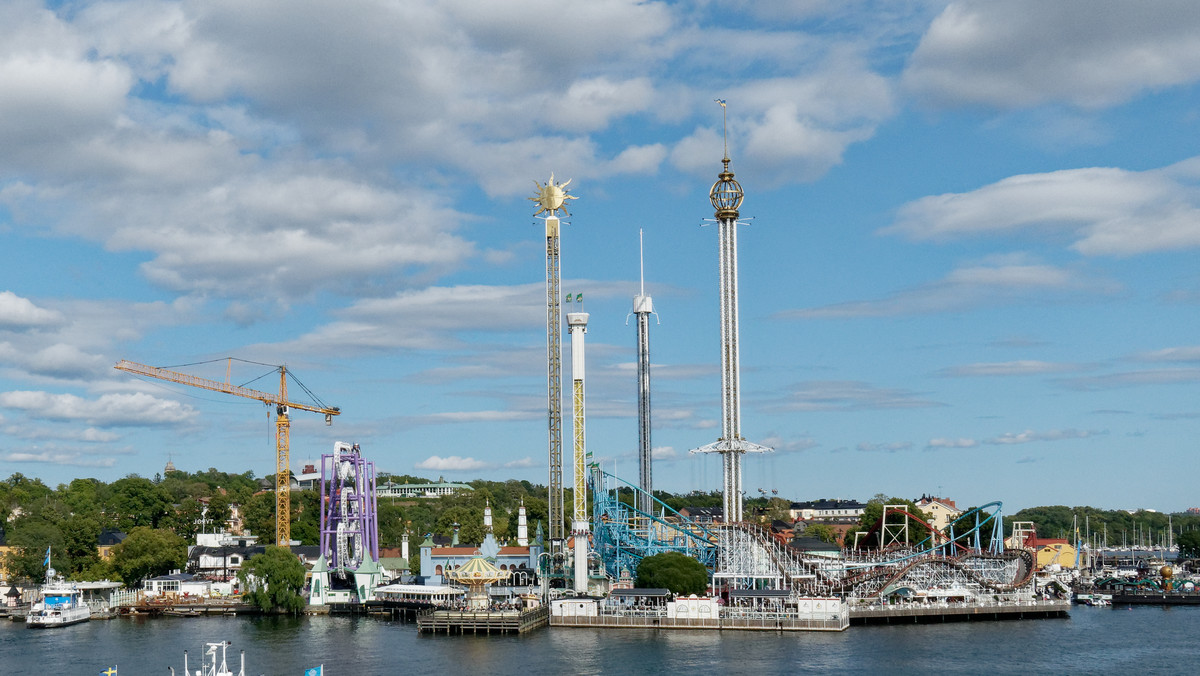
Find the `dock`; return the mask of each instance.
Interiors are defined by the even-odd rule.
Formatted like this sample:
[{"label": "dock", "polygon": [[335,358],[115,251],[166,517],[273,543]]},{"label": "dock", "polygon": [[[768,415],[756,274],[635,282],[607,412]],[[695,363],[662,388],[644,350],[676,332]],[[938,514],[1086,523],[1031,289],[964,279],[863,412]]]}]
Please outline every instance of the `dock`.
[{"label": "dock", "polygon": [[156,616],[190,617],[220,615],[230,616],[239,615],[252,615],[263,614],[260,609],[249,604],[210,600],[203,602],[179,603],[170,603],[158,602],[121,606],[118,611],[120,615],[127,616],[145,615]]},{"label": "dock", "polygon": [[591,616],[554,616],[549,624],[553,627],[598,628],[631,628],[758,631],[784,632],[801,631],[845,631],[848,625],[844,617],[833,620],[808,619],[784,615],[757,614],[752,616],[738,616],[707,618],[674,618],[649,614],[604,614]]},{"label": "dock", "polygon": [[850,610],[850,623],[854,625],[885,624],[919,624],[953,622],[1056,618],[1067,617],[1071,605],[1069,600],[1032,600],[1017,603],[983,604],[899,604],[884,606],[852,606]]},{"label": "dock", "polygon": [[437,610],[424,612],[417,616],[418,633],[453,634],[522,634],[548,625],[550,614],[548,606],[521,611],[473,611]]}]

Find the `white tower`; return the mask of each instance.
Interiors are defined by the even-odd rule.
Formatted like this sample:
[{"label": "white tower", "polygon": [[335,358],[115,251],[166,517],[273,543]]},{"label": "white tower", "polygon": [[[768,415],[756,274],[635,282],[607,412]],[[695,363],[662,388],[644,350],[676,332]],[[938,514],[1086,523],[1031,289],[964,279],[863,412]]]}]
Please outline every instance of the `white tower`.
[{"label": "white tower", "polygon": [[587,592],[587,563],[589,524],[587,519],[586,496],[585,388],[585,335],[589,315],[585,312],[568,312],[567,317],[568,330],[571,336],[573,420],[574,444],[574,488],[572,534],[574,541],[574,588],[577,593]]},{"label": "white tower", "polygon": [[[743,521],[743,503],[741,457],[745,452],[768,452],[772,449],[746,441],[741,435],[740,420],[740,376],[738,334],[737,222],[744,193],[729,167],[730,161],[726,142],[723,169],[710,191],[710,201],[714,208],[719,231],[719,281],[721,337],[722,395],[722,436],[715,442],[693,450],[693,452],[721,453],[723,461],[723,499],[724,521],[729,524]],[[725,102],[719,99],[724,118]]]},{"label": "white tower", "polygon": [[517,542],[518,546],[523,547],[529,546],[528,525],[526,509],[522,498],[519,508],[518,515]]},{"label": "white tower", "polygon": [[493,519],[492,510],[490,506],[490,500],[485,500],[485,509],[484,511],[483,522],[485,533],[491,533],[493,530]]},{"label": "white tower", "polygon": [[649,333],[649,315],[654,312],[652,298],[644,292],[644,259],[642,248],[642,232],[639,230],[639,260],[641,283],[639,294],[633,298],[632,312],[637,317],[637,340],[638,362],[637,367],[638,389],[639,469],[638,479],[639,487],[643,493],[638,499],[637,509],[646,514],[652,514],[653,502],[651,419]]}]

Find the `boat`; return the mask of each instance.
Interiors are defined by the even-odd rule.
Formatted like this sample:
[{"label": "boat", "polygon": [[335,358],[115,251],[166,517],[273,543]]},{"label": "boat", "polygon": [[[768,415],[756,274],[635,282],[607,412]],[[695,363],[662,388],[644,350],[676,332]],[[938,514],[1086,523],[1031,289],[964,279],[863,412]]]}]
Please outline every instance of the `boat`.
[{"label": "boat", "polygon": [[[228,640],[215,643],[206,643],[201,662],[201,669],[195,672],[195,676],[245,676],[245,655],[243,650],[241,654],[241,662],[239,671],[235,673],[228,668],[226,661],[226,651],[231,644]],[[191,676],[188,663],[188,653],[184,650],[184,659],[183,676]],[[168,667],[171,675],[175,675],[174,667]]]},{"label": "boat", "polygon": [[47,570],[47,582],[39,592],[39,600],[34,604],[25,618],[27,626],[31,628],[49,628],[62,627],[87,621],[91,618],[91,609],[83,599],[83,592],[76,585],[64,583],[61,577],[55,578],[53,568]]}]

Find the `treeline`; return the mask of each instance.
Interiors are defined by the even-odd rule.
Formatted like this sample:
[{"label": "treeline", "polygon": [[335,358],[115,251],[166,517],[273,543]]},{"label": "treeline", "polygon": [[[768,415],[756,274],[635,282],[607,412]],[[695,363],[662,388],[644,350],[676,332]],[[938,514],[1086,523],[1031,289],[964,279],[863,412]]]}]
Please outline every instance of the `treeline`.
[{"label": "treeline", "polygon": [[1034,522],[1039,537],[1076,539],[1075,532],[1078,527],[1079,539],[1103,545],[1106,536],[1108,546],[1161,546],[1169,528],[1173,531],[1172,540],[1177,540],[1180,534],[1189,531],[1200,530],[1200,515],[1183,513],[1173,514],[1143,510],[1131,512],[1123,510],[1105,510],[1088,506],[1067,507],[1062,505],[1027,508],[1005,518],[1006,535],[1011,533],[1013,523],[1019,521]]},{"label": "treeline", "polygon": [[[0,483],[1,542],[11,547],[3,562],[11,579],[39,580],[45,572],[44,553],[50,548],[53,568],[73,580],[117,579],[134,584],[147,575],[185,566],[186,548],[201,530],[219,531],[237,512],[242,530],[258,535],[260,545],[275,544],[273,477],[256,478],[253,473],[231,474],[211,468],[201,473],[174,472],[149,479],[133,474],[110,483],[85,477],[51,488],[37,479],[15,474]],[[380,498],[377,508],[381,547],[398,548],[407,532],[412,553],[428,533],[450,537],[458,527],[461,544],[478,544],[484,539],[484,509],[492,507],[494,535],[502,542],[516,539],[519,507],[525,505],[531,540],[540,524],[548,535],[547,487],[522,480],[492,481],[468,481],[474,490],[436,498],[406,499]],[[1082,538],[1107,531],[1109,545],[1160,544],[1168,527],[1168,514],[1147,511],[1129,512],[1088,507],[1045,506],[1026,509],[1005,518],[1005,535],[1011,534],[1013,521],[1032,521],[1041,537],[1072,537],[1077,524]],[[296,490],[291,492],[292,537],[303,545],[318,545],[320,516],[318,491]],[[656,490],[655,497],[671,509],[722,506],[722,495],[716,491],[676,494]],[[767,523],[775,519],[789,521],[789,501],[775,496],[747,499],[746,513]],[[923,517],[910,500],[874,495],[855,530],[869,531],[881,516],[883,504],[906,504],[910,512]],[[1200,530],[1200,515],[1175,514],[1170,521],[1175,535]],[[105,532],[126,535],[108,562],[100,558],[96,548]],[[382,474],[377,483],[429,483],[425,477]],[[618,491],[619,500],[633,505],[634,491],[625,487]],[[928,534],[914,521],[908,538],[916,540]],[[809,533],[833,541],[835,531]],[[569,513],[573,491],[566,489],[564,503]]]}]

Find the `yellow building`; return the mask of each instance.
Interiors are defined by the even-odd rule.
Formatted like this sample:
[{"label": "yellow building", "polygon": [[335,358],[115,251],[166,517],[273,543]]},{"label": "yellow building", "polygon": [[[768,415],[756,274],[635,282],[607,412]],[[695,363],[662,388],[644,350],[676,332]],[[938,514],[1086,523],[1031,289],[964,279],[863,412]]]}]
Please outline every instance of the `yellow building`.
[{"label": "yellow building", "polygon": [[943,531],[963,512],[956,507],[955,501],[944,498],[929,496],[924,496],[915,503],[922,512],[929,516],[928,523],[938,530]]},{"label": "yellow building", "polygon": [[1040,570],[1055,564],[1066,569],[1072,569],[1076,567],[1077,549],[1065,539],[1043,538],[1034,539],[1036,556],[1036,568]]}]

